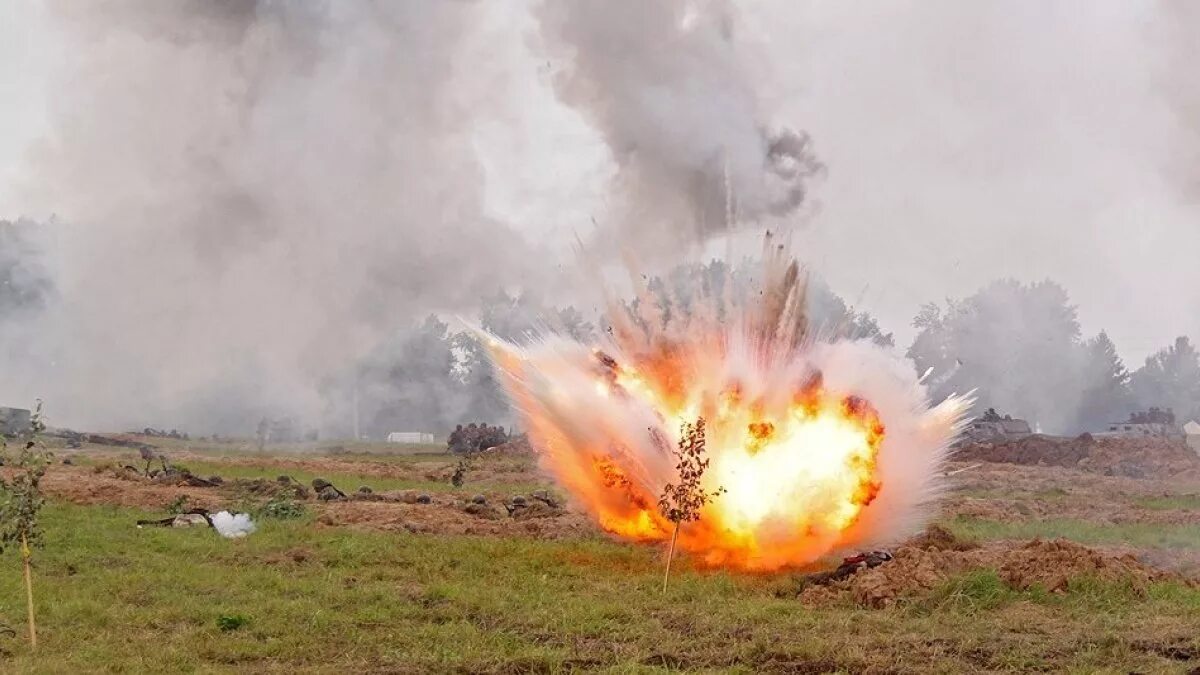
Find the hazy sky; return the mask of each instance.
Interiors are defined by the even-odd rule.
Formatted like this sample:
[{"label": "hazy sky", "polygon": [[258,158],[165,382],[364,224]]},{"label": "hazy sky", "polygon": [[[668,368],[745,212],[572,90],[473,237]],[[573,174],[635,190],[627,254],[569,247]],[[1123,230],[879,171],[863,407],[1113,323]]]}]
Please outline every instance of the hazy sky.
[{"label": "hazy sky", "polygon": [[[809,132],[829,172],[812,190],[820,211],[805,223],[802,252],[837,290],[873,313],[906,344],[912,333],[908,323],[922,302],[967,294],[997,276],[1061,281],[1079,306],[1085,333],[1107,329],[1131,365],[1183,332],[1200,338],[1200,213],[1192,187],[1200,121],[1187,114],[1200,88],[1200,71],[1187,53],[1200,39],[1200,17],[1182,4],[1121,1],[1055,2],[800,2],[773,0],[742,3],[741,41],[778,121]],[[612,171],[606,149],[581,116],[555,99],[550,83],[558,67],[535,37],[536,21],[521,3],[487,3],[486,20],[464,41],[457,67],[480,70],[494,86],[472,91],[474,143],[486,173],[486,208],[535,241],[560,248],[606,213],[606,182]],[[47,79],[55,63],[88,55],[61,48],[37,0],[0,3],[0,218],[23,213],[19,185],[24,149],[47,131]]]}]

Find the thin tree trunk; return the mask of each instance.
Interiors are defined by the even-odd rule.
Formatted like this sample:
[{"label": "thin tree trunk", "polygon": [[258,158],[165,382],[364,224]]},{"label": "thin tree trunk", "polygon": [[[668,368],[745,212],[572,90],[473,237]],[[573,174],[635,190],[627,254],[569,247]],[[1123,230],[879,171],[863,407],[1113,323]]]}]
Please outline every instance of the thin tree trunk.
[{"label": "thin tree trunk", "polygon": [[662,593],[665,594],[670,573],[673,556],[676,546],[677,539],[679,531],[679,523],[675,523],[675,526],[671,540],[664,577]]},{"label": "thin tree trunk", "polygon": [[27,542],[26,535],[22,533],[21,538],[23,563],[24,569],[24,577],[27,595],[28,621],[31,645],[31,649],[36,650],[37,644],[37,638],[32,584],[31,569],[31,552]]}]

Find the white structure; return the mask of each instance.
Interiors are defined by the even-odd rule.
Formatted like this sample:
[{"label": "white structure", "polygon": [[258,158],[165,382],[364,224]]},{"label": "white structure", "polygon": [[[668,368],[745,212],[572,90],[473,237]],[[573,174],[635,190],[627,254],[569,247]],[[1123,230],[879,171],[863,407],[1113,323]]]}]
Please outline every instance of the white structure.
[{"label": "white structure", "polygon": [[1184,432],[1186,435],[1187,444],[1198,453],[1200,453],[1200,423],[1193,420],[1186,423],[1183,427]]},{"label": "white structure", "polygon": [[387,437],[387,442],[392,443],[408,444],[429,443],[435,443],[434,434],[423,432],[392,432]]}]

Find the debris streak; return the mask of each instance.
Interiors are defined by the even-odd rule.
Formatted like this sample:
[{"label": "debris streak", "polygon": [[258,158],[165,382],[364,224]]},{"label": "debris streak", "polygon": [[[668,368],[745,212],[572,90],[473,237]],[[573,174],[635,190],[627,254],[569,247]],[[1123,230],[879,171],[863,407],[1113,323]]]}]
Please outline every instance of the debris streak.
[{"label": "debris streak", "polygon": [[805,566],[833,553],[894,542],[917,531],[928,519],[929,507],[942,489],[944,459],[971,400],[956,395],[933,407],[912,366],[891,351],[867,341],[829,338],[809,323],[805,307],[805,275],[793,257],[768,234],[759,278],[738,297],[723,283],[719,295],[706,286],[685,302],[643,283],[633,302],[609,301],[606,314],[611,327],[601,345],[585,345],[551,333],[524,347],[489,336],[490,351],[542,465],[603,529],[630,540],[656,541],[668,538],[674,526],[655,507],[664,486],[679,481],[670,449],[684,425],[704,419],[710,468],[703,475],[703,488],[721,493],[705,506],[700,520],[682,525],[678,544],[710,565],[758,570]]}]

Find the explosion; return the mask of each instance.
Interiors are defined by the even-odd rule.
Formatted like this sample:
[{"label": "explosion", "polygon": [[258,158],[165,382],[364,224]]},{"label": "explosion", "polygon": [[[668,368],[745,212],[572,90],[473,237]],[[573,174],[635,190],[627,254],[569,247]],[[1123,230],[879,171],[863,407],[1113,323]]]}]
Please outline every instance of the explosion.
[{"label": "explosion", "polygon": [[644,285],[632,304],[609,301],[605,344],[590,346],[552,334],[525,348],[490,338],[492,354],[544,468],[607,531],[631,540],[654,541],[670,538],[674,525],[657,508],[663,486],[679,481],[672,451],[685,425],[704,420],[708,465],[701,486],[717,494],[704,507],[699,521],[682,524],[678,544],[711,565],[763,571],[807,565],[833,553],[890,543],[914,533],[924,524],[940,488],[941,466],[970,401],[955,396],[933,408],[910,364],[876,344],[839,337],[838,327],[812,327],[805,312],[805,278],[795,260],[768,236],[759,279],[739,288],[732,278],[708,279],[692,294],[671,293]]}]

